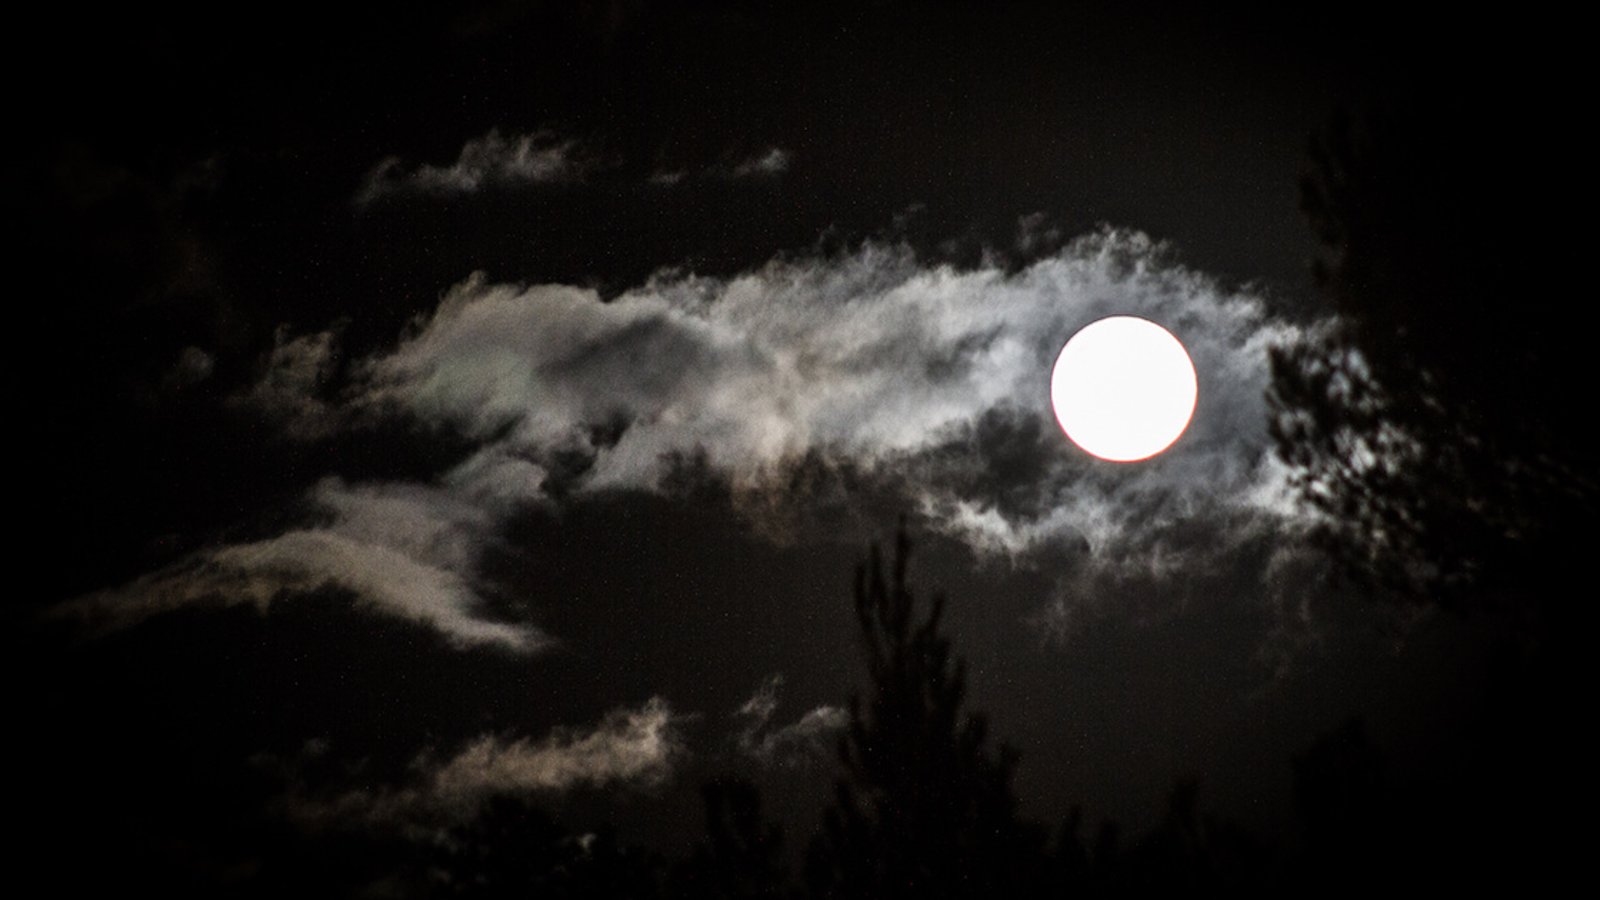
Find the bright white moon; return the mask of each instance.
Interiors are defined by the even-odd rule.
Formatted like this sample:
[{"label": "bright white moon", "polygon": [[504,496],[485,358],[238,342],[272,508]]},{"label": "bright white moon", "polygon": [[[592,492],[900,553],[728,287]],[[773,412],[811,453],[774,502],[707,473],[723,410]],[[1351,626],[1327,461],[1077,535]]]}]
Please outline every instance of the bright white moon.
[{"label": "bright white moon", "polygon": [[1197,376],[1192,362],[1181,342],[1164,328],[1148,320],[1130,316],[1114,316],[1095,321],[1078,331],[1064,346],[1054,366],[1051,383],[1052,404],[1058,421],[1068,437],[1083,450],[1105,460],[1125,462],[1147,459],[1167,449],[1185,431],[1197,402]]}]

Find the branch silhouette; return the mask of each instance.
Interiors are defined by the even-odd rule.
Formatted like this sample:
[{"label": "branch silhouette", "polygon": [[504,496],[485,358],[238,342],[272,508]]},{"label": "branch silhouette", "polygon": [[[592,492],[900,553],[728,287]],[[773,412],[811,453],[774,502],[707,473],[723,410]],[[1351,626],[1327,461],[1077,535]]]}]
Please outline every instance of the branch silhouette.
[{"label": "branch silhouette", "polygon": [[1572,558],[1576,536],[1592,526],[1600,493],[1596,449],[1573,405],[1574,392],[1590,383],[1590,332],[1574,325],[1577,301],[1550,257],[1560,252],[1561,236],[1538,227],[1549,218],[1549,198],[1560,194],[1565,173],[1528,134],[1538,132],[1505,91],[1464,92],[1452,98],[1429,97],[1356,116],[1340,115],[1311,145],[1311,168],[1302,184],[1302,206],[1326,252],[1316,272],[1337,319],[1331,328],[1274,350],[1271,357],[1272,434],[1305,499],[1325,514],[1324,537],[1357,576],[1404,599],[1455,608],[1551,600],[1562,593],[1535,589],[1565,580],[1555,575]]}]

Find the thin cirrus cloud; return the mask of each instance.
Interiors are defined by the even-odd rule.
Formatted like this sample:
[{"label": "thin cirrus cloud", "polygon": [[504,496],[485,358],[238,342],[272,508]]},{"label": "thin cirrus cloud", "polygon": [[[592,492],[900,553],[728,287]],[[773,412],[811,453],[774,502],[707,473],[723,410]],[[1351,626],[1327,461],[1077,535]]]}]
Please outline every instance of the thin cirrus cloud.
[{"label": "thin cirrus cloud", "polygon": [[355,198],[356,205],[366,205],[393,195],[457,196],[470,195],[493,186],[523,186],[568,183],[582,180],[602,163],[576,140],[544,130],[506,137],[497,129],[492,129],[484,135],[466,142],[454,162],[443,166],[428,164],[409,166],[398,156],[386,157],[370,170]]},{"label": "thin cirrus cloud", "polygon": [[409,783],[317,795],[292,786],[285,804],[290,817],[304,827],[364,825],[403,828],[471,818],[485,802],[497,796],[532,796],[569,791],[580,787],[651,787],[669,779],[688,752],[681,735],[680,717],[663,698],[653,697],[639,707],[614,709],[591,729],[558,728],[540,740],[481,735],[444,759],[426,752],[413,761]]},{"label": "thin cirrus cloud", "polygon": [[[383,158],[368,171],[354,197],[355,206],[364,207],[392,196],[459,197],[474,195],[493,188],[512,188],[581,183],[594,173],[617,164],[578,139],[545,130],[509,135],[493,128],[482,136],[468,140],[450,165],[410,164],[396,154]],[[772,145],[753,155],[703,168],[698,174],[706,178],[728,181],[750,181],[780,177],[790,169],[793,154],[782,148]],[[682,183],[692,175],[689,169],[658,170],[646,179],[655,187],[668,187]]]},{"label": "thin cirrus cloud", "polygon": [[[665,272],[609,301],[580,286],[499,284],[478,273],[460,282],[391,350],[347,363],[329,402],[316,363],[337,338],[330,332],[284,337],[259,390],[241,399],[276,417],[286,437],[316,438],[384,419],[453,431],[473,448],[454,469],[429,482],[321,483],[310,492],[317,521],[261,542],[227,546],[76,603],[74,608],[112,626],[185,605],[275,597],[329,584],[355,592],[371,609],[435,627],[460,646],[491,644],[531,653],[551,640],[534,629],[489,617],[491,592],[472,549],[493,542],[505,523],[528,504],[572,503],[602,491],[664,491],[684,458],[694,458],[729,485],[752,520],[785,515],[817,498],[794,492],[789,473],[806,460],[849,469],[870,483],[891,484],[928,523],[976,550],[1022,563],[1076,561],[1043,616],[1058,631],[1109,583],[1180,584],[1202,591],[1207,571],[1236,579],[1228,554],[1248,555],[1261,586],[1275,592],[1293,561],[1276,542],[1298,522],[1266,432],[1266,348],[1298,333],[1298,327],[1272,317],[1260,297],[1172,261],[1170,250],[1139,232],[1107,229],[1077,239],[1020,270],[929,264],[904,247],[869,243],[847,255],[777,261],[728,279]],[[1141,315],[1161,323],[1184,341],[1200,374],[1200,399],[1191,428],[1169,452],[1130,467],[1089,460],[1069,447],[1049,414],[1048,377],[1056,351],[1078,327],[1110,314]],[[406,591],[380,576],[379,560],[409,560],[424,577]],[[552,493],[552,460],[577,456],[589,464]],[[378,507],[405,513],[380,528]]]},{"label": "thin cirrus cloud", "polygon": [[768,180],[777,178],[788,172],[792,164],[793,156],[788,150],[775,146],[770,146],[754,155],[714,164],[694,172],[687,168],[659,169],[648,177],[648,183],[657,187],[673,187],[684,183],[694,175],[706,179],[731,182]]}]

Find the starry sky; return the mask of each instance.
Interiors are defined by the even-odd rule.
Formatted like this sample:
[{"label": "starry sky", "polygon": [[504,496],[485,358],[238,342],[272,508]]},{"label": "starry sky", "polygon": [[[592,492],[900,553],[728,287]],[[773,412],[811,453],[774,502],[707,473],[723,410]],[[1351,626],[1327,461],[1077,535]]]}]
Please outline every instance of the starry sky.
[{"label": "starry sky", "polygon": [[[1428,770],[1473,708],[1489,642],[1481,623],[1373,605],[1305,538],[1312,523],[1268,437],[1268,351],[1329,326],[1310,266],[1319,246],[1299,207],[1309,140],[1341,109],[1484,65],[1450,23],[1404,23],[1357,5],[1286,12],[1179,4],[620,3],[322,4],[37,14],[16,32],[52,62],[12,78],[23,159],[10,191],[23,212],[23,322],[28,516],[19,557],[34,573],[6,605],[23,727],[11,738],[41,860],[92,852],[148,872],[227,880],[266,865],[258,836],[387,833],[466,816],[495,794],[525,795],[577,822],[611,820],[629,840],[677,850],[710,773],[743,772],[798,835],[815,826],[849,699],[864,677],[849,599],[853,567],[905,517],[917,591],[947,596],[946,630],[969,665],[970,702],[1022,756],[1015,783],[1025,813],[1056,822],[1072,807],[1137,828],[1157,816],[1174,782],[1195,777],[1208,808],[1269,832],[1290,820],[1292,756],[1356,716],[1401,769]],[[1058,430],[1048,404],[1049,365],[1076,328],[1113,313],[1147,316],[1184,340],[1200,379],[1194,423],[1170,451],[1144,463],[1117,465],[1084,456]]]}]

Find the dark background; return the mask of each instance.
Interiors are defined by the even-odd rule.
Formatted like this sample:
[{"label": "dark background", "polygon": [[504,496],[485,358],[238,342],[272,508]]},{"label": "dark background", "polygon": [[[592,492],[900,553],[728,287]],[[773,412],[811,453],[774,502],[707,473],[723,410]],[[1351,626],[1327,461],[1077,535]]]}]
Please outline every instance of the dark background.
[{"label": "dark background", "polygon": [[[851,573],[867,542],[890,534],[903,497],[863,490],[848,528],[809,527],[787,543],[757,533],[713,483],[690,495],[609,494],[518,519],[496,574],[562,646],[529,658],[452,647],[427,629],[374,615],[331,591],[257,610],[185,610],[99,637],[43,612],[84,593],[122,584],[207,546],[281,531],[317,478],[427,478],[463,456],[463,438],[402,430],[306,444],[283,440],[262,417],[227,401],[253,382],[281,324],[300,332],[339,326],[347,359],[379,351],[474,269],[502,282],[580,284],[610,297],[665,267],[729,276],[786,256],[847,251],[867,239],[905,242],[925,261],[1018,268],[1107,222],[1169,240],[1186,264],[1265,298],[1294,322],[1328,312],[1310,269],[1319,244],[1300,207],[1309,140],[1341,110],[1491,97],[1516,107],[1530,147],[1572,139],[1578,108],[1564,106],[1562,22],[1427,15],[1383,4],[1259,9],[1247,4],[506,4],[270,5],[209,10],[87,9],[22,15],[8,66],[19,339],[20,583],[5,603],[16,720],[8,742],[30,864],[64,881],[247,886],[323,850],[281,817],[281,771],[314,739],[332,749],[295,776],[332,790],[400,781],[422,748],[450,748],[482,732],[540,736],[661,694],[683,713],[693,757],[666,785],[540,797],[576,829],[610,819],[623,839],[678,854],[698,835],[701,778],[738,766],[729,716],[769,674],[781,673],[784,722],[819,704],[842,704],[862,682],[849,603]],[[1441,810],[1472,806],[1458,788],[1468,778],[1512,794],[1530,757],[1500,758],[1464,736],[1523,715],[1542,724],[1563,701],[1507,687],[1505,620],[1402,611],[1338,577],[1333,562],[1307,576],[1320,638],[1280,674],[1258,658],[1268,614],[1237,597],[1208,594],[1178,608],[1105,615],[1065,644],[1042,638],[1035,618],[1052,579],[927,532],[917,537],[912,580],[951,597],[945,628],[971,665],[969,700],[1022,755],[1016,785],[1024,813],[1055,823],[1075,804],[1134,833],[1158,821],[1173,783],[1196,777],[1206,808],[1287,845],[1299,841],[1291,759],[1356,718],[1408,799]],[[582,183],[494,190],[471,196],[354,198],[380,159],[444,166],[489,129],[574,136],[596,162]],[[770,812],[801,846],[827,797],[832,752],[802,765],[756,772]],[[774,146],[790,154],[788,170],[766,180],[717,177]],[[209,376],[174,389],[174,360],[193,345],[215,360]],[[1530,149],[1483,181],[1515,182],[1543,161]],[[1019,242],[1019,218],[1038,213],[1047,237]],[[649,183],[660,172],[688,173],[671,191]]]}]

